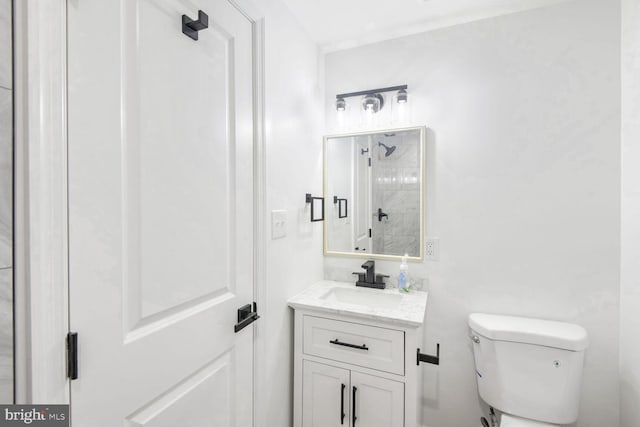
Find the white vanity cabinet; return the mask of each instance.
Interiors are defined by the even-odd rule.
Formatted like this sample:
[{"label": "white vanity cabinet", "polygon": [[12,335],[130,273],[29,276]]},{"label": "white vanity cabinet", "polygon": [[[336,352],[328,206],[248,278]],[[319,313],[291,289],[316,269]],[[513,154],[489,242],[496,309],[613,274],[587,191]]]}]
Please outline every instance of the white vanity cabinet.
[{"label": "white vanity cabinet", "polygon": [[352,394],[356,397],[352,404],[352,409],[355,413],[356,417],[355,425],[378,427],[388,426],[389,427],[401,427],[405,425],[404,420],[405,416],[404,399],[404,392],[405,384],[401,382],[363,373],[356,371],[351,371],[351,380]]},{"label": "white vanity cabinet", "polygon": [[358,306],[351,301],[348,305],[322,298],[333,285],[352,290],[354,285],[334,282],[321,282],[308,291],[289,300],[289,304],[294,310],[294,427],[422,427],[422,411],[420,403],[422,392],[422,366],[417,365],[417,349],[422,347],[422,324],[426,307],[426,293],[417,293],[400,296],[396,291],[364,290],[355,292],[386,294],[399,303],[395,310]]},{"label": "white vanity cabinet", "polygon": [[303,360],[302,373],[302,411],[303,419],[300,425],[311,426],[328,426],[349,425],[350,405],[349,395],[350,387],[350,374],[349,370],[307,360]]},{"label": "white vanity cabinet", "polygon": [[343,426],[358,425],[374,427],[404,427],[404,383],[367,374],[307,360],[303,360],[302,367],[302,426],[320,427],[329,426]]}]

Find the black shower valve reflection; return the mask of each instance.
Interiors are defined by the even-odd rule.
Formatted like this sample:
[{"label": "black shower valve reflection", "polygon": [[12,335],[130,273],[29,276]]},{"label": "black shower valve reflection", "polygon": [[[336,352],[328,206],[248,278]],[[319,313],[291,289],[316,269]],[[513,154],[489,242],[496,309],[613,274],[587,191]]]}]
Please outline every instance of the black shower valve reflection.
[{"label": "black shower valve reflection", "polygon": [[388,214],[384,213],[381,208],[378,208],[377,213],[377,217],[379,222],[381,222],[383,218],[387,218],[388,221]]}]

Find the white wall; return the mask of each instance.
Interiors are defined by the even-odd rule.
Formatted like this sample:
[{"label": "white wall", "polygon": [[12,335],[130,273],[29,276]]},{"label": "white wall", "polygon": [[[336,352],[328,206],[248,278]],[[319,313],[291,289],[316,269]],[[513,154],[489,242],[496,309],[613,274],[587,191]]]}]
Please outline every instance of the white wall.
[{"label": "white wall", "polygon": [[[267,0],[261,5],[266,13],[265,22],[266,143],[266,196],[267,214],[266,306],[259,309],[266,342],[264,367],[267,373],[262,393],[264,400],[266,418],[256,422],[265,427],[290,426],[292,417],[293,316],[285,301],[322,277],[322,222],[309,222],[309,208],[305,204],[305,193],[322,194],[322,140],[321,127],[323,119],[321,82],[322,62],[317,48],[287,9],[277,0]],[[275,209],[287,209],[287,237],[271,241],[271,211]]]},{"label": "white wall", "polygon": [[622,234],[621,304],[620,361],[621,427],[635,427],[640,425],[640,374],[640,343],[638,339],[640,328],[640,151],[640,25],[640,0],[622,0]]},{"label": "white wall", "polygon": [[[333,251],[347,252],[352,250],[354,243],[353,234],[354,222],[353,215],[349,215],[349,211],[353,212],[355,201],[352,178],[355,168],[354,152],[356,151],[354,138],[336,140],[330,139],[324,152],[331,169],[334,173],[327,177],[325,190],[328,198],[326,202],[326,216],[327,248]],[[333,203],[333,195],[347,200],[347,218],[339,218],[339,203]]]},{"label": "white wall", "polygon": [[[441,366],[423,366],[425,384],[424,413],[428,427],[479,426],[480,405],[476,390],[471,346],[467,334],[466,317],[471,312],[504,313],[569,321],[583,325],[590,333],[591,345],[586,356],[579,427],[617,426],[619,421],[618,350],[620,219],[620,84],[619,3],[611,0],[581,0],[484,20],[329,54],[326,58],[326,132],[336,130],[334,94],[406,83],[409,87],[412,125],[427,124],[427,235],[440,238],[440,261],[409,265],[411,274],[424,278],[429,295],[425,350],[434,352],[436,342],[441,343]],[[325,261],[325,277],[349,280],[361,261],[327,257]],[[378,262],[382,273],[397,274],[398,263]]]}]

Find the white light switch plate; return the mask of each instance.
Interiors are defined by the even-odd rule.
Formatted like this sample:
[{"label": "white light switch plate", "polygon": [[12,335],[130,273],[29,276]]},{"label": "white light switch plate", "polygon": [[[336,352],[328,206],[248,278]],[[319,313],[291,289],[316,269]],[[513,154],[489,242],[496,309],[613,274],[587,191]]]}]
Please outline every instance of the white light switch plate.
[{"label": "white light switch plate", "polygon": [[277,239],[286,237],[287,217],[287,210],[272,210],[271,213],[272,224],[271,222],[272,239]]}]

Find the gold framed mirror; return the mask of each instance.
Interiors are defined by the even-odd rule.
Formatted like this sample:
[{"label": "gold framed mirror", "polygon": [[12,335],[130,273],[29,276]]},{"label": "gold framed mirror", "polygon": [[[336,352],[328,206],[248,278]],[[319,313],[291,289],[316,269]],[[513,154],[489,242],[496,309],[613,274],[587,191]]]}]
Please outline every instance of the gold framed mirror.
[{"label": "gold framed mirror", "polygon": [[324,228],[324,255],[385,259],[399,259],[406,253],[411,260],[422,260],[424,255],[425,177],[425,142],[426,126],[324,136],[324,196],[326,201]]}]

